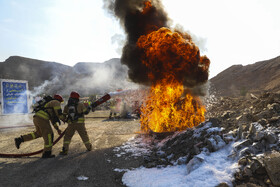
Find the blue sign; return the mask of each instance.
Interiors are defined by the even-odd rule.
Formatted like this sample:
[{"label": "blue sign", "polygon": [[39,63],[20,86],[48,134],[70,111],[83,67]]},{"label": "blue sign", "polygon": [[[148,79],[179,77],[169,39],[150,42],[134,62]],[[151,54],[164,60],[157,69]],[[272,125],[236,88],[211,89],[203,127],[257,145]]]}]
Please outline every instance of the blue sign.
[{"label": "blue sign", "polygon": [[5,80],[1,80],[2,100],[2,114],[25,114],[29,112],[28,103],[28,97],[27,95],[28,85],[27,81],[6,80]]}]

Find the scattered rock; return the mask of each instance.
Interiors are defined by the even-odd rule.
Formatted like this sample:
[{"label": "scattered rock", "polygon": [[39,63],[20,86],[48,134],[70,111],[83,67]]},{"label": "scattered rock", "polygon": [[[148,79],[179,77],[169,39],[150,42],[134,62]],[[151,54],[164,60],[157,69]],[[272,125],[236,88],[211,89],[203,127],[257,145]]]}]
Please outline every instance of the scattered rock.
[{"label": "scattered rock", "polygon": [[196,169],[203,163],[204,159],[196,156],[194,158],[189,161],[186,167],[187,167],[187,174],[188,174],[195,170]]},{"label": "scattered rock", "polygon": [[247,159],[244,157],[243,157],[239,159],[238,164],[244,166],[248,165],[247,164]]},{"label": "scattered rock", "polygon": [[222,114],[221,118],[222,116],[222,119],[227,119],[231,117],[232,112],[230,111],[226,111]]},{"label": "scattered rock", "polygon": [[230,186],[226,183],[220,183],[220,184],[215,187],[228,187]]},{"label": "scattered rock", "polygon": [[[207,109],[210,112],[206,114],[207,118],[217,118],[216,120],[220,122],[220,127],[224,128],[223,133],[221,136],[225,143],[229,143],[231,141],[239,141],[235,143],[234,149],[230,157],[237,157],[240,168],[235,174],[234,186],[265,186],[270,187],[279,185],[280,175],[279,169],[280,163],[280,159],[278,155],[280,151],[280,94],[267,92],[258,96],[250,93],[249,98],[243,97],[235,98],[227,97],[215,98],[215,103],[211,103]],[[209,151],[215,151],[213,148],[213,142],[208,139],[206,140]],[[270,152],[274,152],[274,156],[271,155]]]},{"label": "scattered rock", "polygon": [[[275,99],[273,94],[266,93],[260,96],[256,96],[251,99],[223,97],[217,103],[213,104],[207,111],[206,118],[207,120],[196,127],[181,132],[167,133],[160,133],[153,135],[152,148],[150,153],[144,157],[144,167],[150,168],[153,167],[164,167],[170,165],[175,165],[186,164],[186,172],[190,173],[199,167],[205,160],[198,156],[201,152],[209,153],[214,152],[220,149],[230,142],[235,141],[232,152],[229,156],[238,160],[239,168],[235,175],[234,186],[253,186],[251,187],[264,186],[268,187],[278,185],[280,173],[279,169],[280,161],[279,156],[267,156],[267,152],[280,151],[280,110],[280,103],[280,95]],[[225,183],[221,183],[217,186],[229,186]]]},{"label": "scattered rock", "polygon": [[250,146],[252,142],[250,141],[252,140],[247,139],[243,141],[236,144],[234,147],[235,150],[238,151],[242,148]]},{"label": "scattered rock", "polygon": [[273,144],[277,142],[278,138],[277,135],[273,134],[269,132],[266,134],[265,135],[265,139],[267,140],[269,144]]},{"label": "scattered rock", "polygon": [[265,155],[264,161],[265,167],[269,177],[273,185],[280,186],[280,153],[278,152],[274,152],[270,154],[269,153],[266,157]]},{"label": "scattered rock", "polygon": [[250,95],[251,99],[258,99],[258,97],[251,93]]},{"label": "scattered rock", "polygon": [[252,183],[249,183],[245,184],[238,185],[235,187],[260,187],[262,186]]}]

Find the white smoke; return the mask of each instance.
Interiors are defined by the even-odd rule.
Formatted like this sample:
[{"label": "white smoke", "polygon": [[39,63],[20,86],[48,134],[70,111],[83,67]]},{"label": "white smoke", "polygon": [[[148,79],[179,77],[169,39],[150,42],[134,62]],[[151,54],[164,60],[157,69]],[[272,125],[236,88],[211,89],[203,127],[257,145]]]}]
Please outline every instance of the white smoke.
[{"label": "white smoke", "polygon": [[129,80],[127,75],[128,69],[126,66],[121,64],[118,59],[113,59],[109,62],[99,63],[79,63],[74,66],[72,70],[69,74],[65,73],[61,73],[60,75],[56,75],[52,80],[47,80],[39,86],[34,88],[30,93],[31,97],[34,98],[39,95],[40,97],[44,94],[49,95],[59,94],[67,98],[72,91],[77,91],[82,97],[94,95],[101,95],[105,93],[112,92],[120,89],[124,90],[131,89],[138,89],[140,86],[134,83]]},{"label": "white smoke", "polygon": [[126,37],[120,34],[116,34],[112,36],[111,39],[111,43],[116,45],[116,51],[120,56],[122,53],[123,46],[125,45]]},{"label": "white smoke", "polygon": [[53,78],[55,79],[49,80],[45,80],[44,83],[39,86],[34,88],[33,91],[30,91],[30,96],[34,98],[39,95],[41,95],[45,94],[48,90],[50,88],[58,83],[59,83],[59,78],[57,77]]},{"label": "white smoke", "polygon": [[[68,69],[60,68],[56,68],[52,67],[53,72],[50,80],[46,80],[39,86],[33,88],[32,90],[28,91],[29,112],[33,111],[32,105],[35,104],[35,98],[39,96],[42,97],[45,95],[49,95],[60,94],[66,99],[73,90],[79,92],[82,97],[98,94],[102,94],[115,91],[119,89],[127,90],[128,89],[137,89],[140,87],[138,85],[130,81],[127,74],[128,68],[120,63],[118,59],[112,59],[112,61],[98,64],[99,63],[89,63],[88,62],[89,66],[84,66],[86,71],[82,71],[74,67],[73,68],[69,67]],[[32,118],[33,114],[32,113],[25,115],[14,115],[0,116],[0,127],[7,126],[20,126],[28,124],[32,126]],[[30,74],[26,68],[26,74]],[[46,70],[51,67],[46,66]],[[45,74],[44,70],[41,74]],[[48,77],[47,75],[43,77]],[[33,81],[36,83],[36,80]]]},{"label": "white smoke", "polygon": [[116,109],[114,109],[115,112],[119,112],[120,114],[120,116],[125,117],[128,113],[132,113],[139,109],[144,102],[148,94],[148,89],[145,87],[140,87],[137,89],[132,89],[117,91],[108,93],[111,97],[111,102],[113,99],[116,103],[115,105]]},{"label": "white smoke", "polygon": [[106,92],[114,91],[118,89],[134,89],[138,88],[138,85],[134,83],[129,81],[127,74],[128,68],[123,65],[119,64],[113,65],[99,65],[93,66],[86,71],[88,71],[87,76],[85,76],[81,78],[76,80],[77,81],[73,84],[69,85],[72,90],[81,91],[85,94],[87,95],[96,94],[102,94]]},{"label": "white smoke", "polygon": [[33,115],[29,114],[12,114],[8,115],[0,115],[0,129],[5,128],[17,127],[22,126],[30,126],[32,125]]},{"label": "white smoke", "polygon": [[200,51],[202,54],[206,52],[207,52],[207,46],[206,48],[207,39],[202,37],[200,37],[196,35],[190,31],[188,30],[189,31],[184,30],[183,26],[179,24],[176,24],[174,28],[176,30],[180,31],[182,33],[188,33],[191,37],[193,42],[198,46]]}]

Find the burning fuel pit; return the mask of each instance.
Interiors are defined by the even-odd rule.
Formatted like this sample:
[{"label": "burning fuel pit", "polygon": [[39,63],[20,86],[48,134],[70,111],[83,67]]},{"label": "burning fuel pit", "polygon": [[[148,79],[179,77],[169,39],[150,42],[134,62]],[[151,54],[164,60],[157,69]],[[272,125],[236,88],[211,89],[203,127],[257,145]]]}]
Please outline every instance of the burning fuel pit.
[{"label": "burning fuel pit", "polygon": [[[134,182],[128,178],[132,176],[139,176],[137,179],[133,178],[134,181],[140,180],[145,181],[146,187],[150,184],[146,180],[157,182],[159,177],[165,182],[174,181],[181,183],[183,178],[187,186],[242,186],[246,185],[263,186],[279,186],[279,167],[276,167],[280,160],[280,133],[279,129],[280,125],[279,109],[280,94],[266,93],[257,97],[247,98],[227,98],[229,97],[218,98],[211,106],[213,112],[207,114],[208,120],[195,127],[178,132],[142,134],[135,138],[127,142],[116,150],[120,157],[126,158],[132,156],[144,158],[142,163],[143,167],[136,169],[135,168],[125,173],[123,179],[129,187]],[[173,171],[163,176],[158,176],[172,169],[170,168],[184,168],[182,174],[176,180],[171,177]],[[180,170],[176,170],[176,175],[179,175]],[[204,181],[204,185],[201,185],[200,181]],[[164,180],[167,176],[169,180]],[[148,178],[144,178],[147,174]]]},{"label": "burning fuel pit", "polygon": [[203,85],[208,81],[208,72],[210,61],[206,56],[200,56],[199,48],[193,42],[191,36],[187,33],[176,29],[172,29],[169,25],[169,19],[159,0],[141,0],[137,1],[123,0],[117,0],[115,1],[106,1],[105,6],[109,8],[110,13],[118,17],[127,35],[127,40],[123,50],[121,62],[129,67],[129,77],[132,81],[149,87],[149,92],[141,108],[141,131],[148,133],[152,131],[157,133],[181,131],[198,125],[205,120],[204,115],[205,109],[199,97],[205,93],[194,92],[193,89]]}]

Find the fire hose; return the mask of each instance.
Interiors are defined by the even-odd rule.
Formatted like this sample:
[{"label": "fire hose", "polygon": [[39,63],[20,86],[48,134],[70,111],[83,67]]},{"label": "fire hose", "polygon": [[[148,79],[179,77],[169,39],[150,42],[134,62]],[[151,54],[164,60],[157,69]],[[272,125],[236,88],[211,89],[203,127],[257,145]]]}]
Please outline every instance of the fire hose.
[{"label": "fire hose", "polygon": [[[43,149],[40,150],[35,152],[30,153],[16,154],[4,154],[0,153],[0,157],[17,158],[30,156],[42,153],[43,151]],[[111,98],[110,94],[105,94],[105,95],[93,103],[91,104],[92,110],[93,112],[94,110],[94,108],[110,99]],[[54,146],[64,135],[65,133],[65,129],[60,135],[53,143]]]},{"label": "fire hose", "polygon": [[111,98],[111,95],[109,94],[105,94],[105,95],[96,101],[91,104],[92,110],[93,111],[94,111],[94,107],[95,108],[99,105],[105,102]]},{"label": "fire hose", "polygon": [[126,90],[122,91],[112,92],[106,94],[102,97],[91,104],[92,111],[94,111],[94,107],[95,108],[99,105],[107,101],[113,97],[116,96],[122,95],[130,92],[130,90]]},{"label": "fire hose", "polygon": [[[16,158],[25,157],[34,155],[39,154],[43,152],[43,149],[40,150],[35,152],[30,153],[16,154],[4,154],[0,153],[0,157]],[[65,133],[65,129],[60,135],[53,143],[54,146],[64,135]]]}]

